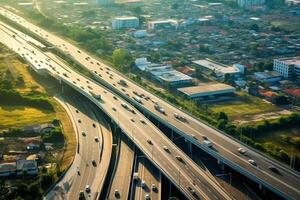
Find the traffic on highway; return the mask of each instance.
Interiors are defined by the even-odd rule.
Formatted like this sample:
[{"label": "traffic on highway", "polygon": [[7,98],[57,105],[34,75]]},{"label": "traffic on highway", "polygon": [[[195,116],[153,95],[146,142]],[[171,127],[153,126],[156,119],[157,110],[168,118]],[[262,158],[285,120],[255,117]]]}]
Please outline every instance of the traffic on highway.
[{"label": "traffic on highway", "polygon": [[[186,139],[205,151],[217,159],[248,177],[258,183],[285,198],[297,199],[300,195],[300,174],[297,172],[271,159],[214,128],[188,114],[167,102],[145,90],[102,62],[94,58],[79,48],[64,40],[38,27],[9,11],[1,7],[0,14],[15,22],[34,33],[41,39],[52,45],[73,59],[79,64],[87,69],[104,85],[138,108],[144,111],[186,138]],[[128,106],[126,109],[124,104],[121,108],[126,110],[133,115],[129,118],[132,124],[138,121],[143,124],[149,122],[145,119],[136,119],[135,108]],[[113,106],[112,110],[116,112],[119,108]],[[177,161],[182,163],[180,157],[175,157]],[[148,145],[155,146],[147,141]]]},{"label": "traffic on highway", "polygon": [[[189,158],[177,147],[155,126],[137,110],[120,97],[112,93],[105,88],[69,68],[60,65],[40,50],[33,45],[7,25],[1,24],[1,37],[0,41],[21,56],[24,60],[28,62],[35,71],[41,74],[47,74],[70,86],[82,94],[93,102],[107,114],[135,144],[136,146],[140,148],[148,159],[159,169],[190,199],[231,199],[229,195],[213,180],[209,177]],[[88,161],[90,166],[97,168],[99,164],[96,157],[91,159],[93,160]],[[97,192],[87,184],[82,190],[88,193]],[[86,137],[88,133],[83,132],[81,137]],[[76,122],[83,123],[82,119],[78,118]],[[97,127],[93,123],[92,127]],[[94,142],[97,143],[96,137]]]}]

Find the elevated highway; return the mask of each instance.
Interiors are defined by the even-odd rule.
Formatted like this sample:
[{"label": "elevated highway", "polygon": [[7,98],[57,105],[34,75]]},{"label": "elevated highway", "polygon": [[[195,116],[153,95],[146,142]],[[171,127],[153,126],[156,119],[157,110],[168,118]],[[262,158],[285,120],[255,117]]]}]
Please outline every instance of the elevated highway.
[{"label": "elevated highway", "polygon": [[[175,106],[156,96],[147,91],[140,86],[134,83],[104,63],[94,58],[79,48],[65,40],[53,34],[48,32],[5,9],[1,7],[0,14],[29,30],[41,39],[54,46],[59,50],[67,55],[79,64],[92,72],[98,79],[101,83],[146,113],[150,115],[181,135],[187,140],[205,151],[209,154],[217,159],[221,162],[229,166],[248,177],[259,184],[283,197],[287,199],[300,199],[300,174],[286,166],[264,155],[252,148],[234,139],[204,122],[199,120],[179,109]],[[209,148],[203,143],[206,138],[212,142],[214,148]],[[142,97],[142,103],[139,103],[132,98],[137,94]],[[165,114],[158,112],[155,108],[155,104],[164,109]],[[247,155],[243,155],[238,152],[239,147],[247,150]],[[185,122],[174,117],[175,113],[180,116],[186,118]],[[277,168],[280,173],[275,173],[269,169],[272,166]],[[254,160],[258,166],[254,166],[249,163],[249,159]],[[120,80],[126,81],[126,88],[120,84]]]},{"label": "elevated highway", "polygon": [[[231,199],[231,197],[212,179],[206,175],[204,171],[200,168],[178,148],[155,126],[137,110],[133,107],[129,105],[124,106],[126,101],[110,92],[105,88],[65,66],[64,67],[58,64],[49,57],[34,46],[21,36],[12,31],[8,25],[2,24],[0,27],[0,42],[4,44],[14,51],[26,61],[36,71],[41,74],[46,74],[52,76],[57,79],[62,83],[69,85],[90,100],[112,119],[112,120],[135,144],[138,148],[142,150],[145,156],[190,199]],[[93,167],[99,167],[96,163]]]}]

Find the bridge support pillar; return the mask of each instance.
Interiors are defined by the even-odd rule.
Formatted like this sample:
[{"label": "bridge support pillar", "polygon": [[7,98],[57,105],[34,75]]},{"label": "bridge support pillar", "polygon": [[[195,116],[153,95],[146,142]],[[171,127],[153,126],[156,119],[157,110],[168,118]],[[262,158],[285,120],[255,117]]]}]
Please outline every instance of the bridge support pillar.
[{"label": "bridge support pillar", "polygon": [[221,162],[223,161],[217,160],[217,163],[221,166],[219,167],[223,170],[225,170],[225,165]]},{"label": "bridge support pillar", "polygon": [[193,155],[192,153],[193,153],[192,147],[192,143],[188,141],[188,146],[191,159]]}]

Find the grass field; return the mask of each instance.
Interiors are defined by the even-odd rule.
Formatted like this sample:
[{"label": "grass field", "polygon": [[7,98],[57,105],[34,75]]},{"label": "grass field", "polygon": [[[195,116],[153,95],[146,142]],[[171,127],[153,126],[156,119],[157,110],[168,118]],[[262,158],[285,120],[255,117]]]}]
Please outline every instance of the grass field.
[{"label": "grass field", "polygon": [[48,112],[40,110],[39,109],[20,106],[0,106],[0,130],[8,128],[17,128],[35,124],[50,122],[55,118],[55,116],[53,112]]},{"label": "grass field", "polygon": [[238,120],[248,120],[252,118],[255,115],[271,112],[279,111],[282,110],[278,107],[270,103],[268,103],[259,98],[242,93],[238,93],[238,95],[234,100],[226,102],[217,103],[209,105],[210,109],[215,112],[220,112],[222,111],[226,113],[229,117],[231,121]]},{"label": "grass field", "polygon": [[[55,161],[61,160],[61,164],[60,169],[63,171],[69,167],[73,160],[75,154],[76,146],[76,139],[72,124],[67,114],[62,106],[57,102],[51,98],[50,98],[53,103],[54,108],[55,112],[45,111],[40,109],[22,106],[4,106],[0,105],[0,130],[11,128],[18,128],[30,125],[51,122],[55,119],[59,119],[61,123],[65,139],[65,143],[64,147],[60,152],[58,156]],[[55,87],[51,88],[51,84],[46,81],[41,82],[39,77],[30,73],[27,65],[18,60],[18,59],[14,54],[10,53],[6,53],[4,54],[0,54],[0,73],[5,73],[6,69],[10,71],[13,77],[22,76],[24,81],[24,85],[15,87],[15,89],[24,94],[29,93],[33,91],[37,91],[43,93],[47,93],[53,95],[58,91],[54,89]]]},{"label": "grass field", "polygon": [[[257,137],[256,140],[258,140],[260,142],[271,142],[275,145],[281,148],[286,151],[286,152],[295,154],[299,156],[300,158],[300,149],[298,144],[298,149],[296,143],[300,144],[300,127],[297,128],[292,128],[279,131],[275,131],[269,132]],[[287,138],[285,137],[289,137],[291,142],[294,144],[288,144],[286,143],[284,138]]]}]

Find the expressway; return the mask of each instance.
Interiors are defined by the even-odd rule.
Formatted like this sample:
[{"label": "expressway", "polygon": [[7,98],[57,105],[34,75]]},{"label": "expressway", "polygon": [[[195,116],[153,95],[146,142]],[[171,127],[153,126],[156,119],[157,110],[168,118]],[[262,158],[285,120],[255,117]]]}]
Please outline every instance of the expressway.
[{"label": "expressway", "polygon": [[132,195],[134,195],[135,196],[130,199],[141,200],[149,198],[152,200],[160,200],[161,198],[161,185],[160,178],[161,176],[159,171],[155,169],[155,167],[143,156],[137,156],[137,162],[136,167],[137,165],[137,171],[139,178],[138,180],[133,180],[133,191]]},{"label": "expressway", "polygon": [[107,199],[111,200],[114,199],[120,199],[125,200],[128,198],[130,189],[131,179],[133,171],[134,157],[134,146],[132,142],[122,134],[121,135],[121,140],[119,150],[118,161],[116,169],[113,178]]},{"label": "expressway", "polygon": [[[289,199],[300,199],[300,174],[284,165],[283,165],[253,149],[230,137],[220,131],[201,121],[195,118],[174,106],[145,90],[141,87],[132,82],[110,67],[94,58],[75,46],[65,40],[58,37],[40,28],[9,11],[1,7],[0,14],[15,22],[34,33],[41,39],[52,45],[72,58],[79,64],[89,70],[98,78],[101,83],[105,85],[128,101],[152,116],[186,138],[186,139],[227,165],[238,171],[251,179],[283,197]],[[203,144],[207,137],[212,142],[214,148],[208,148]],[[137,94],[142,98],[142,103],[137,102],[131,98]],[[159,112],[155,109],[154,105],[158,105],[165,110],[165,114]],[[238,147],[247,150],[247,155],[243,155],[238,152]],[[270,165],[278,169],[279,173],[275,173],[269,169]],[[185,122],[174,117],[175,113],[187,120]],[[249,159],[254,160],[258,166],[254,166],[249,163]],[[119,84],[120,80],[125,80],[126,87]]]},{"label": "expressway", "polygon": [[134,142],[137,147],[143,151],[144,155],[190,199],[232,199],[216,182],[206,175],[204,171],[200,168],[176,146],[155,126],[137,110],[133,107],[126,104],[126,101],[110,92],[105,88],[91,80],[66,67],[61,66],[55,62],[49,57],[30,43],[29,43],[21,36],[12,31],[8,25],[0,25],[0,42],[7,46],[21,56],[36,71],[41,74],[49,75],[70,86],[79,92],[94,103],[114,121],[127,136]]},{"label": "expressway", "polygon": [[[91,194],[84,193],[87,200],[89,195],[92,197],[97,197],[103,185],[103,183],[110,160],[112,140],[112,135],[102,117],[94,114],[95,106],[88,102],[79,101],[78,95],[68,94],[63,95],[68,96],[60,100],[71,117],[76,131],[79,144],[79,148],[72,165],[65,175],[58,183],[43,199],[77,199],[81,190],[83,192],[86,185],[90,185],[92,192]],[[92,166],[91,161],[95,159],[99,164],[98,168]],[[100,162],[100,155],[108,155],[104,158]],[[99,138],[98,142],[95,141],[95,137]],[[86,133],[84,137],[82,133]],[[100,147],[105,146],[105,149]],[[79,118],[81,122],[78,121]]]}]

